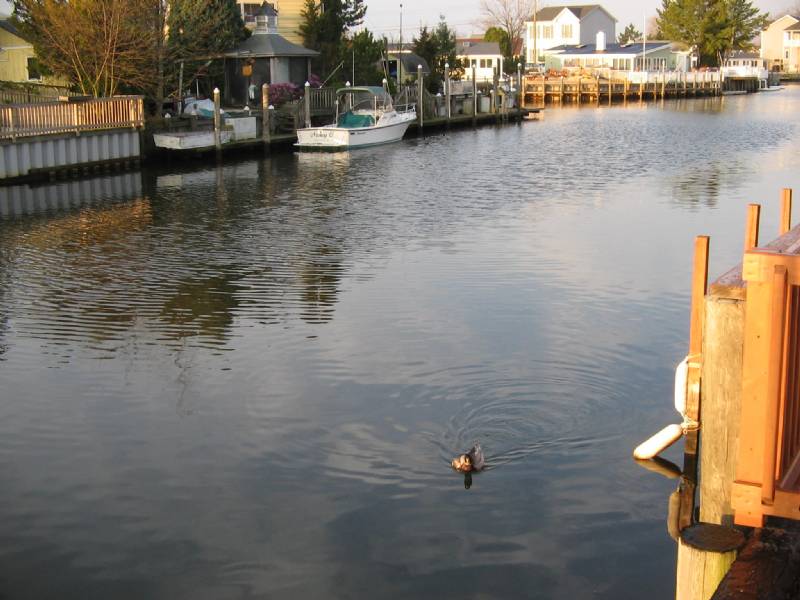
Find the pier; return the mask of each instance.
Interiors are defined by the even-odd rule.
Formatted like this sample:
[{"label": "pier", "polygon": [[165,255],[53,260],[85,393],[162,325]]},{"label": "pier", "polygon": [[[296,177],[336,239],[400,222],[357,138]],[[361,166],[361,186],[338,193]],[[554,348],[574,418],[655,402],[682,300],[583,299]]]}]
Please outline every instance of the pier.
[{"label": "pier", "polygon": [[634,72],[605,70],[593,76],[572,75],[568,76],[524,75],[522,79],[522,108],[534,108],[546,103],[582,102],[591,103],[611,102],[615,100],[652,100],[673,97],[686,97],[718,95],[722,92],[723,80],[719,72]]},{"label": "pier", "polygon": [[762,246],[759,233],[761,206],[753,203],[747,210],[742,261],[708,285],[709,238],[701,237],[696,240],[690,324],[689,373],[685,382],[687,403],[684,414],[685,456],[679,487],[670,503],[670,529],[678,537],[677,600],[729,600],[734,598],[791,597],[800,589],[797,567],[800,538],[800,366],[800,225],[791,228],[792,190],[784,189],[780,196],[779,237]]}]

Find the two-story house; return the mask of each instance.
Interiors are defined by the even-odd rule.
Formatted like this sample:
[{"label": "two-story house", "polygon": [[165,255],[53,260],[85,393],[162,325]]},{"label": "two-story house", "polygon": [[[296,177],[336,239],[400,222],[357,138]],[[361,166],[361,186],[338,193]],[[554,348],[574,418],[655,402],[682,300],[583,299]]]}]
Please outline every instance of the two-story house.
[{"label": "two-story house", "polygon": [[[303,40],[298,31],[302,22],[302,14],[305,4],[305,0],[271,0],[271,4],[280,16],[278,28],[278,33],[286,39],[295,44],[302,44]],[[245,24],[249,29],[254,29],[256,25],[256,17],[262,6],[263,0],[237,0]]]},{"label": "two-story house", "polygon": [[777,69],[787,72],[800,72],[800,17],[787,14],[775,20],[760,35],[761,42],[760,57],[766,60],[770,70]]},{"label": "two-story house", "polygon": [[559,46],[589,44],[594,43],[598,32],[604,32],[607,40],[614,40],[616,36],[616,19],[600,5],[562,5],[542,8],[530,21],[526,21],[526,33],[525,46],[527,63],[540,63],[543,51]]}]

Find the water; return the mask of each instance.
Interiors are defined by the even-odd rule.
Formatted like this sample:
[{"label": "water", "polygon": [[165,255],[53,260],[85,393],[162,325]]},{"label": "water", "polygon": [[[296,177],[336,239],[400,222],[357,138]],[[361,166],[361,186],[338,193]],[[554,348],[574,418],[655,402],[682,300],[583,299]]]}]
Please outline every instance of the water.
[{"label": "water", "polygon": [[[676,484],[638,467],[629,457],[636,443],[677,418],[671,407],[671,370],[686,353],[692,237],[712,235],[711,273],[719,274],[740,259],[746,203],[763,202],[762,240],[777,230],[779,188],[798,185],[800,88],[778,93],[622,107],[548,109],[544,122],[450,132],[349,154],[278,155],[215,166],[185,163],[88,181],[0,191],[0,598],[21,598],[636,598],[672,598],[676,547],[665,531],[667,496]],[[479,440],[491,466],[468,489],[447,462]]]}]

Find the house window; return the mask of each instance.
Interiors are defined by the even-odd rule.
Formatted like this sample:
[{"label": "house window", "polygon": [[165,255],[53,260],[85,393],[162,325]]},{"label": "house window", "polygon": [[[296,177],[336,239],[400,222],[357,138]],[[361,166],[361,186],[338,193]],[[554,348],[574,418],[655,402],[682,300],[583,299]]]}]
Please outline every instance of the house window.
[{"label": "house window", "polygon": [[540,25],[538,27],[539,33],[539,37],[543,39],[553,39],[553,25],[544,26]]},{"label": "house window", "polygon": [[491,59],[480,59],[480,68],[492,68],[493,66],[493,60]]},{"label": "house window", "polygon": [[42,76],[41,73],[41,69],[37,58],[32,57],[27,58],[27,62],[28,80],[41,80]]},{"label": "house window", "polygon": [[256,23],[256,13],[260,10],[261,5],[257,3],[241,3],[242,16],[243,20],[247,23]]},{"label": "house window", "polygon": [[785,59],[789,59],[789,52],[787,49],[785,52]]},{"label": "house window", "polygon": [[561,35],[562,39],[568,39],[572,38],[572,25],[570,24],[566,24],[561,26]]}]

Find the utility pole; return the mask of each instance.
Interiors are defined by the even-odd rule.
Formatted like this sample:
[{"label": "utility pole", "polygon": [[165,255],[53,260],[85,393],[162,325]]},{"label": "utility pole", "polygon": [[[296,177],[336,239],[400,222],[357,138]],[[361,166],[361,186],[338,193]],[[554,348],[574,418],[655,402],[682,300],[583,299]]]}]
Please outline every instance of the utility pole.
[{"label": "utility pole", "polygon": [[404,4],[400,3],[400,21],[399,46],[397,56],[397,90],[399,95],[402,83],[402,56],[403,42],[402,27],[403,9],[403,5]]},{"label": "utility pole", "polygon": [[538,46],[537,41],[538,33],[537,22],[538,4],[538,0],[534,0],[533,28],[533,37],[534,53],[533,62],[538,66]]}]

